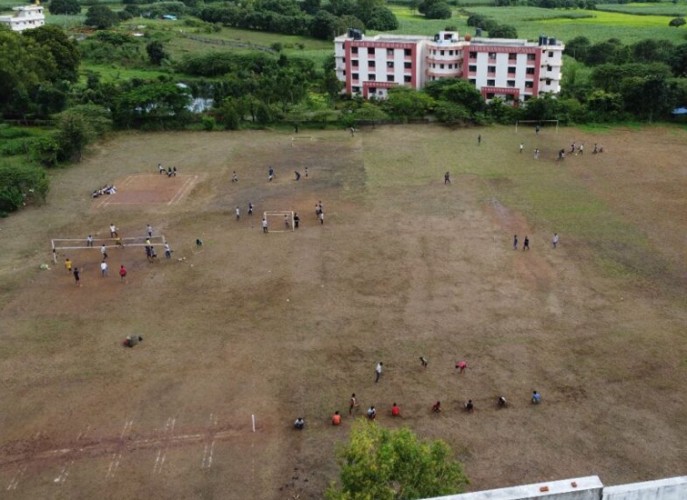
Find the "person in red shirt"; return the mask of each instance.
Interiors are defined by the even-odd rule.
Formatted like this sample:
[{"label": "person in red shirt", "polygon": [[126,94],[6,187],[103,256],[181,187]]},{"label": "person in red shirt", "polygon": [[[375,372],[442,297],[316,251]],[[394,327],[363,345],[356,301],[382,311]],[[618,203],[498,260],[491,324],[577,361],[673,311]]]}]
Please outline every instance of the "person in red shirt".
[{"label": "person in red shirt", "polygon": [[400,409],[396,403],[397,402],[394,402],[391,410],[391,414],[395,417],[400,416]]},{"label": "person in red shirt", "polygon": [[124,265],[122,264],[120,267],[119,273],[122,283],[125,279],[127,274],[127,271]]},{"label": "person in red shirt", "polygon": [[437,401],[432,407],[432,412],[436,413],[440,413],[441,411],[441,405],[440,401]]},{"label": "person in red shirt", "polygon": [[337,426],[341,424],[341,416],[339,412],[340,411],[335,411],[334,415],[332,417],[332,425]]}]

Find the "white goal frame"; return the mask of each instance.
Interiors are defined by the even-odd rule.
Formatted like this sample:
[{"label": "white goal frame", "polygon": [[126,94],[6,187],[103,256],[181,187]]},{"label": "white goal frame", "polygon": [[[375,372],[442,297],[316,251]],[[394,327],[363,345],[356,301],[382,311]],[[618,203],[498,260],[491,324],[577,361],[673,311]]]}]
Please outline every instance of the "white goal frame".
[{"label": "white goal frame", "polygon": [[294,147],[296,142],[304,141],[311,142],[315,140],[316,139],[312,136],[306,135],[296,135],[291,137],[291,147]]},{"label": "white goal frame", "polygon": [[518,128],[520,124],[535,124],[551,123],[555,123],[555,132],[558,133],[559,129],[559,121],[560,120],[557,119],[553,120],[519,120],[515,122],[515,131],[516,135],[518,132]]},{"label": "white goal frame", "polygon": [[[162,246],[166,243],[166,239],[164,235],[158,235],[149,238],[145,236],[138,237],[116,238],[93,238],[93,245],[88,247],[86,238],[59,238],[51,239],[52,257],[54,264],[57,264],[58,252],[64,250],[99,250],[104,243],[107,248],[126,247],[143,247],[148,246],[146,240],[150,239],[150,246]],[[117,242],[121,240],[121,245]]]},{"label": "white goal frame", "polygon": [[[263,214],[264,219],[266,219],[268,223],[268,232],[282,232],[295,231],[294,220],[294,211],[265,211]],[[286,227],[285,220],[288,221],[289,227]],[[269,221],[271,217],[273,222]]]}]

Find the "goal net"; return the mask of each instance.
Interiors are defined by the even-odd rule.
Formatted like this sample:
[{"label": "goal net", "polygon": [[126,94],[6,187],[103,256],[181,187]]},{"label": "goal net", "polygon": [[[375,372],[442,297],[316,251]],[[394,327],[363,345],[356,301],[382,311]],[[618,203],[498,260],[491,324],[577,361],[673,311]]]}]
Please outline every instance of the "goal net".
[{"label": "goal net", "polygon": [[137,237],[115,238],[92,238],[92,244],[85,238],[61,238],[51,239],[52,255],[53,262],[57,263],[58,253],[69,250],[81,250],[94,249],[99,250],[104,244],[107,248],[124,247],[143,247],[148,246],[148,239],[150,246],[163,246],[166,242],[164,235],[157,235],[149,238],[145,236]]},{"label": "goal net", "polygon": [[315,140],[313,136],[297,135],[291,137],[291,146],[293,147],[300,143],[309,143],[314,141]]},{"label": "goal net", "polygon": [[515,122],[515,132],[517,133],[520,128],[526,127],[532,129],[542,128],[546,125],[555,124],[555,132],[558,133],[559,125],[559,120],[519,120]]},{"label": "goal net", "polygon": [[294,211],[265,211],[263,216],[268,225],[268,232],[279,232],[294,231]]}]

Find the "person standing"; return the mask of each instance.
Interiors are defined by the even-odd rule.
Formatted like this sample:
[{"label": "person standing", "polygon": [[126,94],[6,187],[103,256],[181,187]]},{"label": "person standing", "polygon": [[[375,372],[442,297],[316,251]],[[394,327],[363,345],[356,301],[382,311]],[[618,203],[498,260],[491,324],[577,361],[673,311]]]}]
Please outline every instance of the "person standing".
[{"label": "person standing", "polygon": [[481,145],[481,143],[482,137],[481,139],[481,134],[479,134],[477,139],[478,145]]},{"label": "person standing", "polygon": [[517,234],[515,234],[513,240],[513,250],[517,250],[518,246],[518,239]]},{"label": "person standing", "polygon": [[146,232],[147,231],[148,238],[152,238],[153,230],[152,226],[149,223],[147,226]]},{"label": "person standing", "polygon": [[108,257],[106,245],[103,243],[100,250],[103,260],[107,259]]},{"label": "person standing", "polygon": [[111,238],[115,238],[118,237],[118,234],[116,226],[113,224],[111,224],[110,227],[110,232]]},{"label": "person standing", "polygon": [[264,219],[263,217],[262,221],[262,225],[263,233],[268,233],[268,223],[265,217]]},{"label": "person standing", "polygon": [[80,279],[80,272],[78,268],[79,267],[74,267],[73,272],[73,274],[75,281],[76,286],[81,286]]},{"label": "person standing", "polygon": [[295,180],[298,181],[300,180],[301,176],[301,175],[298,171],[294,171],[295,176]]},{"label": "person standing", "polygon": [[537,124],[535,127],[535,131],[536,135],[538,135],[540,131],[540,125]]},{"label": "person standing", "polygon": [[236,171],[233,171],[232,176],[231,182],[233,183],[238,182],[238,177]]},{"label": "person standing", "polygon": [[322,226],[324,223],[324,212],[322,211],[320,211],[319,216],[319,220]]},{"label": "person standing", "polygon": [[87,247],[93,247],[93,240],[94,242],[92,235],[89,234],[87,238]]},{"label": "person standing", "polygon": [[294,422],[294,428],[298,430],[303,430],[305,425],[304,419],[302,417],[298,417]]},{"label": "person standing", "polygon": [[399,417],[400,415],[400,408],[395,401],[392,406],[391,413],[392,416],[395,417]]},{"label": "person standing", "polygon": [[542,395],[535,390],[534,390],[532,394],[531,400],[532,404],[540,404],[542,399],[541,396]]},{"label": "person standing", "polygon": [[456,362],[455,368],[458,369],[460,374],[464,373],[464,372],[467,367],[467,362],[463,360]]},{"label": "person standing", "polygon": [[444,175],[444,184],[451,184],[450,176],[450,172],[446,171]]},{"label": "person standing", "polygon": [[471,399],[469,399],[465,404],[464,406],[466,411],[470,413],[472,413],[474,410],[474,405]]},{"label": "person standing", "polygon": [[341,423],[341,416],[339,412],[340,411],[335,411],[334,415],[332,417],[332,425],[337,426],[339,426]]},{"label": "person standing", "polygon": [[72,261],[68,258],[66,258],[65,263],[65,267],[68,273],[71,273],[72,271]]},{"label": "person standing", "polygon": [[419,358],[421,362],[421,364],[423,368],[427,368],[428,366],[428,361],[424,356],[420,356]]},{"label": "person standing", "polygon": [[373,420],[376,418],[376,410],[374,406],[370,406],[367,411],[367,415],[368,419]]},{"label": "person standing", "polygon": [[530,250],[529,243],[529,239],[527,235],[526,234],[523,244],[523,251],[528,251]]},{"label": "person standing", "polygon": [[375,382],[376,384],[379,380],[382,374],[383,368],[383,364],[381,361],[377,363],[375,370]]},{"label": "person standing", "polygon": [[537,148],[535,148],[534,153],[534,159],[538,160],[539,158],[540,150]]},{"label": "person standing", "polygon": [[235,212],[236,220],[239,221],[240,219],[240,210],[239,206],[236,206]]},{"label": "person standing", "polygon": [[270,183],[273,179],[275,175],[274,169],[271,165],[268,170],[268,180]]},{"label": "person standing", "polygon": [[250,202],[249,201],[248,208],[248,215],[251,216],[253,215],[253,210],[254,208],[252,203]]},{"label": "person standing", "polygon": [[559,242],[559,237],[557,233],[554,233],[553,237],[552,238],[552,245],[553,249],[556,249]]},{"label": "person standing", "polygon": [[349,415],[352,415],[353,411],[359,406],[355,393],[354,392],[351,396],[349,403]]},{"label": "person standing", "polygon": [[519,150],[520,153],[523,153],[524,148],[524,144],[522,143],[520,143]]},{"label": "person standing", "polygon": [[170,260],[172,251],[170,246],[166,241],[164,244],[164,250],[165,258]]},{"label": "person standing", "polygon": [[299,228],[300,218],[298,214],[299,213],[294,213],[294,218],[293,216],[294,224],[294,229],[298,229]]},{"label": "person standing", "polygon": [[124,265],[122,264],[120,267],[119,273],[121,282],[124,282],[127,275],[127,271]]},{"label": "person standing", "polygon": [[100,265],[101,273],[101,277],[106,277],[108,272],[108,265],[105,260],[103,260]]}]

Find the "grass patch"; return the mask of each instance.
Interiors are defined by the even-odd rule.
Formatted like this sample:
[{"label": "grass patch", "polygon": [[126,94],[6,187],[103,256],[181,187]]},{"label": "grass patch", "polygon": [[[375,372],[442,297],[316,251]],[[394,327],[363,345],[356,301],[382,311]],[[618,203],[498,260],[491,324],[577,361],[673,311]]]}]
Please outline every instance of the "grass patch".
[{"label": "grass patch", "polygon": [[596,9],[601,11],[618,12],[642,16],[647,15],[667,16],[674,17],[683,16],[687,15],[687,3],[683,2],[679,3],[665,2],[659,3],[639,3],[617,4],[598,4]]}]

